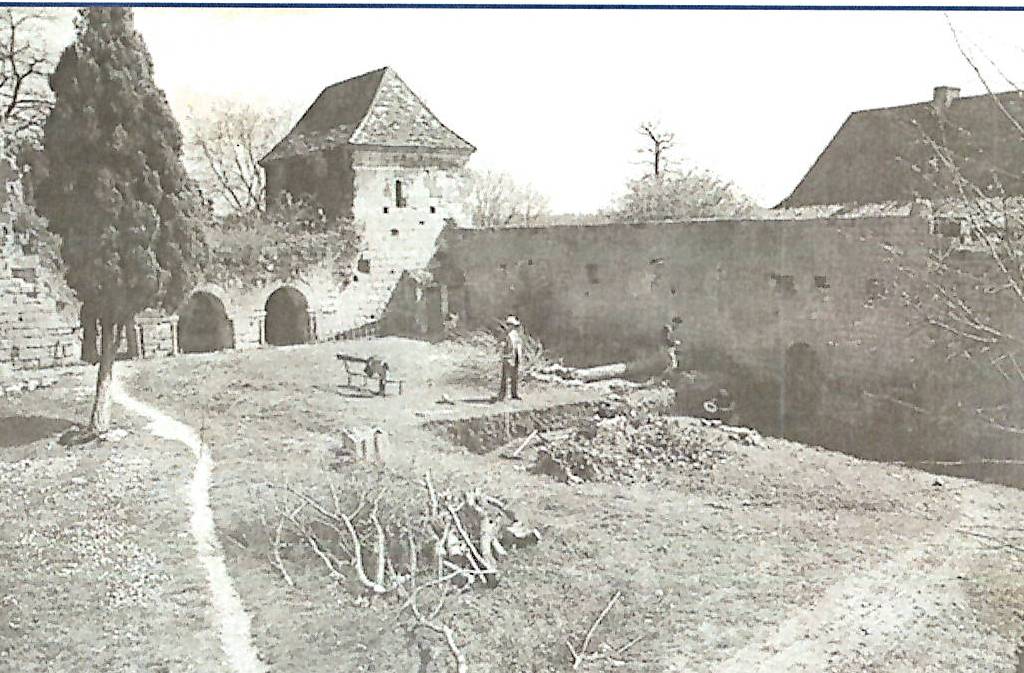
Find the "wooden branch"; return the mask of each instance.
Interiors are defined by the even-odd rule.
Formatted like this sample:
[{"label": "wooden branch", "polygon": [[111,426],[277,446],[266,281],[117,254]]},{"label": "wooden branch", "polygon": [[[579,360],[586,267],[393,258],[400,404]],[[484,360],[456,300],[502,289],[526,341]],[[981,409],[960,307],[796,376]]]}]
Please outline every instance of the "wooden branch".
[{"label": "wooden branch", "polygon": [[385,535],[377,514],[377,503],[375,502],[370,518],[377,534],[376,554],[377,566],[375,579],[375,583],[383,588],[385,576],[386,555],[385,550]]},{"label": "wooden branch", "polygon": [[472,540],[461,521],[457,513],[450,505],[445,505],[463,542],[467,545],[469,553],[468,558],[474,566],[477,571],[487,570],[493,573],[493,569],[486,561]]},{"label": "wooden branch", "polygon": [[467,673],[468,669],[467,661],[464,654],[455,641],[455,635],[453,629],[449,626],[439,621],[425,617],[419,610],[418,606],[414,602],[410,604],[410,608],[418,624],[441,635],[444,639],[450,653],[455,662],[457,673]]},{"label": "wooden branch", "polygon": [[567,640],[567,644],[573,659],[573,669],[577,671],[586,657],[586,653],[593,635],[601,621],[603,620],[620,597],[621,592],[616,591],[598,616],[591,625],[578,652],[573,646],[571,641]]},{"label": "wooden branch", "polygon": [[353,543],[352,564],[355,569],[357,577],[361,584],[375,594],[384,594],[390,590],[381,583],[375,582],[368,577],[362,562],[362,548],[357,534],[351,522],[347,516],[341,514],[341,518],[351,537]]},{"label": "wooden branch", "polygon": [[437,494],[431,480],[429,470],[425,475],[424,483],[427,490],[430,509],[430,517],[436,517],[439,515],[439,503]]},{"label": "wooden branch", "polygon": [[[294,588],[295,584],[293,580],[285,567],[283,560],[280,554],[281,538],[281,534],[285,518],[280,518],[276,528],[275,537],[272,545],[274,557],[274,561],[271,561],[271,565],[279,571],[286,582],[290,587]],[[293,519],[299,514],[304,505],[301,503],[291,515]]]},{"label": "wooden branch", "polygon": [[511,457],[519,457],[526,448],[533,440],[534,438],[538,436],[538,432],[536,431],[531,432],[518,448],[512,452]]}]

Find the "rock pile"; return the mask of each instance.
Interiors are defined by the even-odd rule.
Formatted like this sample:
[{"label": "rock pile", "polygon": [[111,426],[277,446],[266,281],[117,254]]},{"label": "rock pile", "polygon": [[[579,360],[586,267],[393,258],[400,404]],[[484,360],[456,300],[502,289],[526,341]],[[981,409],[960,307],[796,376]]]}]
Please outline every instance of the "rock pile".
[{"label": "rock pile", "polygon": [[601,405],[593,418],[568,434],[559,441],[548,441],[538,450],[536,462],[530,468],[531,472],[549,475],[563,482],[608,481],[631,483],[652,480],[661,470],[681,468],[708,470],[729,456],[728,443],[737,441],[749,444],[760,443],[756,431],[702,423],[687,419],[663,416],[642,405],[633,406],[620,399],[614,398]]}]

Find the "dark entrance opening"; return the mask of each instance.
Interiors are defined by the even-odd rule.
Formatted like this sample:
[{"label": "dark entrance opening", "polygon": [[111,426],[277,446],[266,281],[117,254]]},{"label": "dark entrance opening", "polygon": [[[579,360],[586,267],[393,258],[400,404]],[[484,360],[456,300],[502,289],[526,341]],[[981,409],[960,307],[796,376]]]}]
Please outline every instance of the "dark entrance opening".
[{"label": "dark entrance opening", "polygon": [[302,293],[292,287],[282,287],[271,294],[266,302],[265,337],[268,344],[278,346],[308,343],[310,339],[310,330],[308,312],[308,302]]},{"label": "dark entrance opening", "polygon": [[179,350],[184,353],[196,353],[211,352],[234,348],[233,326],[220,299],[212,294],[200,291],[192,294],[179,312],[178,333]]},{"label": "dark entrance opening", "polygon": [[821,366],[815,353],[808,344],[802,342],[791,345],[786,351],[782,392],[780,400],[783,435],[788,438],[797,439],[805,438],[813,430],[817,415],[823,377]]}]

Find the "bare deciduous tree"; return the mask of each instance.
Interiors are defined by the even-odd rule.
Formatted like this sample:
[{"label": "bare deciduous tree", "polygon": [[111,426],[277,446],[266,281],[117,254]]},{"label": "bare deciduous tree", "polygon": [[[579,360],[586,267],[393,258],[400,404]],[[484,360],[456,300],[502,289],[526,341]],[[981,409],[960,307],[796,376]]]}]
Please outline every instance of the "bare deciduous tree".
[{"label": "bare deciduous tree", "polygon": [[518,184],[508,174],[491,172],[479,172],[472,175],[471,205],[474,227],[491,228],[515,226],[532,226],[548,214],[547,198],[531,186]]},{"label": "bare deciduous tree", "polygon": [[7,140],[36,142],[41,134],[43,124],[53,104],[53,95],[47,80],[56,62],[56,48],[48,38],[48,33],[63,15],[53,10],[38,8],[0,7],[0,128]]},{"label": "bare deciduous tree", "polygon": [[212,199],[217,210],[243,216],[263,209],[266,204],[266,187],[265,174],[258,162],[288,130],[290,115],[283,111],[262,109],[221,100],[202,112],[192,111],[186,120],[186,156],[205,195]]},{"label": "bare deciduous tree", "polygon": [[[934,411],[944,417],[977,422],[1017,435],[1024,434],[1024,347],[1024,197],[1005,188],[1000,178],[1015,179],[992,166],[992,176],[983,176],[960,148],[966,144],[962,130],[938,115],[933,128],[916,124],[921,141],[930,151],[926,166],[914,166],[926,183],[928,193],[919,210],[930,220],[934,238],[924,251],[883,242],[897,271],[894,290],[920,322],[929,327],[937,346],[944,349],[949,361],[971,366],[977,378],[972,386],[960,386]],[[1014,138],[1006,142],[1024,143],[1024,125],[994,91],[950,22],[955,45],[985,89],[997,114],[1003,117]]]},{"label": "bare deciduous tree", "polygon": [[653,177],[658,178],[665,173],[669,165],[668,152],[675,147],[675,134],[664,129],[658,122],[643,122],[638,129],[638,133],[645,138],[645,145],[637,151],[650,157]]}]

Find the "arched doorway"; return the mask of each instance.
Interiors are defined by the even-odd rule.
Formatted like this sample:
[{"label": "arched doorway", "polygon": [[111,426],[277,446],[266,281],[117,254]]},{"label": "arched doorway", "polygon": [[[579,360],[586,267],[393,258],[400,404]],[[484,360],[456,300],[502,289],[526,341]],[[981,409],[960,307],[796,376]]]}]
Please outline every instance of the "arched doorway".
[{"label": "arched doorway", "polygon": [[179,350],[184,353],[202,353],[234,348],[233,326],[227,315],[222,301],[211,293],[199,291],[192,294],[179,312],[178,333]]},{"label": "arched doorway", "polygon": [[809,344],[800,342],[792,345],[786,350],[782,393],[780,402],[784,436],[796,439],[803,435],[805,430],[812,429],[816,418],[821,395],[822,373],[820,364],[816,354]]},{"label": "arched doorway", "polygon": [[290,287],[281,287],[270,295],[265,305],[265,339],[268,344],[278,346],[308,343],[310,340],[310,330],[308,308],[308,303],[304,295],[299,291]]}]

